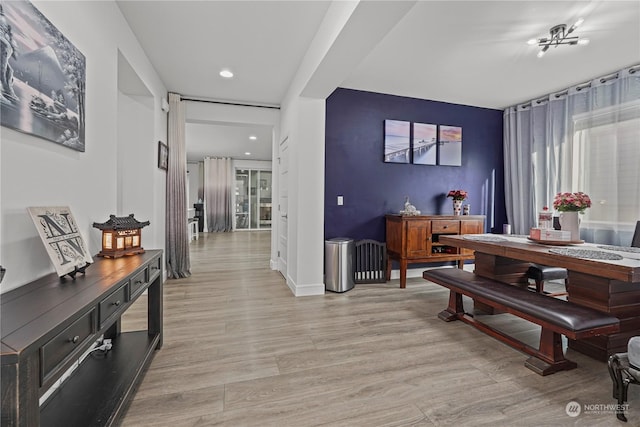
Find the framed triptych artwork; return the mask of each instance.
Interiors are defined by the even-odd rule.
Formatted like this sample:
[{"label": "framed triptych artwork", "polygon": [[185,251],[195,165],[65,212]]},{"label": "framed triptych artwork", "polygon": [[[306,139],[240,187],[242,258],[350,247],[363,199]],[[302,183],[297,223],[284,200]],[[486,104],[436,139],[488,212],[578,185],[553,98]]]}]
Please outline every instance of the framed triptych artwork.
[{"label": "framed triptych artwork", "polygon": [[384,120],[384,163],[393,163],[425,165],[462,166],[462,127],[395,120]]}]

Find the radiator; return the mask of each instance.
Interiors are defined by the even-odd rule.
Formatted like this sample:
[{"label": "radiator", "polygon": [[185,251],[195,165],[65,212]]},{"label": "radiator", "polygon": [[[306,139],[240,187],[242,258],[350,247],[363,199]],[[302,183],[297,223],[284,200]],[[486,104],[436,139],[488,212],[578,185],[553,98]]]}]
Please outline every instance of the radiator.
[{"label": "radiator", "polygon": [[355,283],[386,283],[386,267],[387,263],[386,244],[374,240],[366,239],[355,242],[355,256],[354,279]]}]

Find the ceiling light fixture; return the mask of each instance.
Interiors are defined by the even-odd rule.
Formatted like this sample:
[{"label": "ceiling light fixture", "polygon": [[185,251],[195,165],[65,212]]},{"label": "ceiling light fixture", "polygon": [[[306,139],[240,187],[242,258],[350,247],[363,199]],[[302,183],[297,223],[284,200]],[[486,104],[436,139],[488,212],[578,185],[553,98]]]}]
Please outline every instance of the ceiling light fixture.
[{"label": "ceiling light fixture", "polygon": [[252,135],[248,137],[250,138],[248,139],[253,140],[257,140],[257,137],[253,135]]},{"label": "ceiling light fixture", "polygon": [[550,36],[536,39],[532,39],[527,42],[530,45],[537,45],[542,48],[537,55],[540,59],[547,52],[550,47],[557,47],[560,45],[585,45],[589,43],[589,39],[581,39],[577,36],[570,36],[576,29],[579,26],[585,21],[581,18],[568,28],[565,24],[560,24],[555,26],[550,29]]},{"label": "ceiling light fixture", "polygon": [[245,152],[245,156],[246,155],[248,156],[252,154],[249,152]]},{"label": "ceiling light fixture", "polygon": [[225,78],[232,78],[234,75],[231,71],[227,69],[222,69],[224,70],[220,71],[219,75]]}]

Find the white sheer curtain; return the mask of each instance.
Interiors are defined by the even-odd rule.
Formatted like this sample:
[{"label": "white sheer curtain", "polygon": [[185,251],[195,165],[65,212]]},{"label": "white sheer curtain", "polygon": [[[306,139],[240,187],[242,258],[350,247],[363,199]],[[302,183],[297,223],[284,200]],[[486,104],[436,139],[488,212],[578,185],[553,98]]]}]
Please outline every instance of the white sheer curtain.
[{"label": "white sheer curtain", "polygon": [[206,158],[204,161],[204,191],[205,223],[209,232],[223,232],[232,231],[232,220],[233,216],[232,205],[233,173],[233,167],[231,158]]},{"label": "white sheer curtain", "polygon": [[640,177],[638,165],[640,154],[640,67],[636,66],[568,89],[562,92],[507,109],[504,115],[505,192],[508,219],[516,233],[527,233],[529,228],[535,225],[536,212],[544,206],[551,207],[555,193],[583,191],[591,197],[593,204],[581,218],[581,238],[591,242],[622,245],[629,245],[636,221],[640,219]]}]

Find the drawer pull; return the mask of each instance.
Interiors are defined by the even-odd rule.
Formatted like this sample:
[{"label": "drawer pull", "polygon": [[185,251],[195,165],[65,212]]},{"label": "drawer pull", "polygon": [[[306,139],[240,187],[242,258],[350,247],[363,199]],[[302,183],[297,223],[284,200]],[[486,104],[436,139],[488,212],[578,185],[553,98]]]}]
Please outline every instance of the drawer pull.
[{"label": "drawer pull", "polygon": [[69,338],[68,341],[74,344],[76,344],[79,340],[80,337],[76,335],[76,336],[72,337],[74,338]]},{"label": "drawer pull", "polygon": [[141,280],[138,280],[134,283],[137,285],[143,284],[145,282]]},{"label": "drawer pull", "polygon": [[114,302],[113,305],[118,306],[122,305],[121,304],[121,302],[122,301],[118,300]]}]

